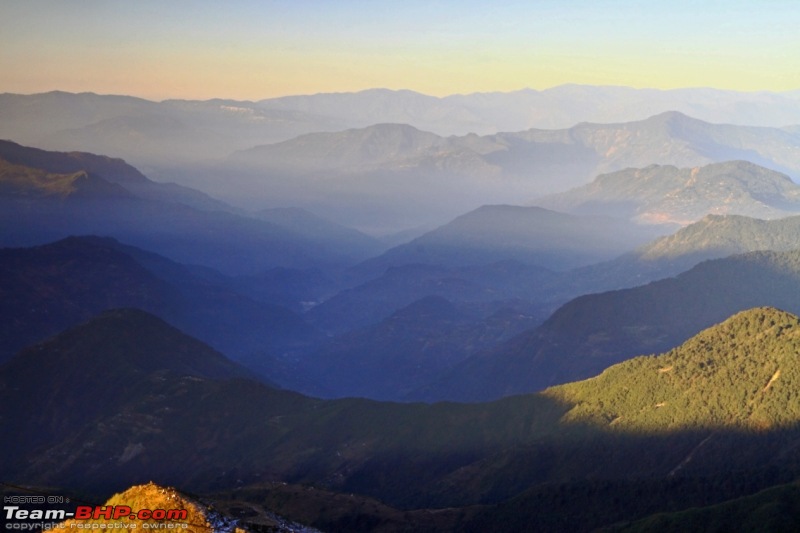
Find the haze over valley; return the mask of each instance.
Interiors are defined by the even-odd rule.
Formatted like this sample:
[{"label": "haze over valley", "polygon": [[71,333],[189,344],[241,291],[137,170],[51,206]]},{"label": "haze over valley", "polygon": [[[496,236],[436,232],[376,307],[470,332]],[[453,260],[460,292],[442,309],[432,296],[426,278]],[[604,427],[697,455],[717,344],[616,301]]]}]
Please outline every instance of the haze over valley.
[{"label": "haze over valley", "polygon": [[[57,151],[87,151],[121,157],[158,181],[168,181],[199,189],[236,206],[251,210],[291,206],[308,209],[319,215],[376,234],[388,234],[407,229],[440,225],[463,213],[486,204],[538,205],[538,198],[589,183],[600,174],[656,164],[684,168],[741,159],[781,172],[797,172],[800,164],[796,149],[798,130],[789,122],[774,121],[755,127],[744,113],[713,111],[723,101],[735,109],[765,108],[765,114],[800,120],[800,99],[787,94],[756,94],[706,90],[652,91],[617,88],[563,86],[547,91],[463,96],[457,110],[442,112],[443,117],[473,113],[489,100],[506,113],[522,116],[541,109],[558,116],[573,115],[571,126],[548,127],[553,121],[533,118],[519,126],[482,111],[468,129],[446,121],[435,128],[422,119],[436,115],[450,98],[431,98],[400,91],[368,91],[251,102],[209,101],[150,101],[127,97],[61,93],[0,96],[0,137]],[[600,101],[616,111],[604,114],[605,122],[592,122],[598,115],[586,101]],[[345,109],[370,110],[369,118],[344,120]],[[646,106],[629,105],[631,97],[649,102]],[[698,116],[711,117],[715,122],[702,121]],[[691,109],[692,116],[675,109]]]},{"label": "haze over valley", "polygon": [[9,528],[182,528],[225,533],[332,532],[794,531],[800,518],[800,396],[800,78],[790,62],[800,11],[783,2],[734,2],[722,9],[683,2],[646,6],[629,2],[487,4],[413,1],[381,4],[233,1],[216,10],[208,4],[93,2],[43,2],[0,5],[0,426],[0,481]]}]

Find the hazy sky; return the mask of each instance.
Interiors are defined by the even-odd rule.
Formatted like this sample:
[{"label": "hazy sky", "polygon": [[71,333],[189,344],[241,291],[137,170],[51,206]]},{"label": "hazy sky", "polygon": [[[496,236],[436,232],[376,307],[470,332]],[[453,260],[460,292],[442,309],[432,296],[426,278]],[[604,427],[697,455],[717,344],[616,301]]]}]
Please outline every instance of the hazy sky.
[{"label": "hazy sky", "polygon": [[467,1],[231,0],[0,0],[0,92],[30,93],[59,90],[136,95],[151,99],[216,97],[258,99],[289,94],[348,91],[379,87],[414,90],[433,95],[552,87],[564,83],[597,84],[663,88],[702,86],[742,90],[800,90],[800,4],[794,1],[714,1],[542,0],[490,2]]}]

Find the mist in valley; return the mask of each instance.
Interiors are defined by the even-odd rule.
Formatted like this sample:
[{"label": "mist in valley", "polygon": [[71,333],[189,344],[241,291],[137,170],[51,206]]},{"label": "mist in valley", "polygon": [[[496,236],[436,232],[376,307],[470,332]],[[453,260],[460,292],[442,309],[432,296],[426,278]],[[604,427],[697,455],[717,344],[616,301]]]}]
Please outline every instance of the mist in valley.
[{"label": "mist in valley", "polygon": [[[800,477],[797,342],[800,320],[800,81],[785,60],[796,39],[797,10],[779,3],[726,6],[613,3],[470,5],[447,2],[365,5],[292,2],[226,3],[224,9],[152,2],[61,3],[49,1],[1,5],[0,158],[0,429],[0,488],[5,496],[61,494],[75,501],[131,507],[192,506],[192,520],[216,531],[792,531],[800,517],[794,502]],[[5,518],[28,528],[38,503],[28,500]]]}]

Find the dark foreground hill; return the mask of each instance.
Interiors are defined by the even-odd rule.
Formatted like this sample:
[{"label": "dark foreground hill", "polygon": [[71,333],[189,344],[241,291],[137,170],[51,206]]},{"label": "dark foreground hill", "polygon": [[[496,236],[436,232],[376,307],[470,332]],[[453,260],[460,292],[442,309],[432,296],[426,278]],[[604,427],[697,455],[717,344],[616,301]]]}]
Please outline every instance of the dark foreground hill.
[{"label": "dark foreground hill", "polygon": [[747,496],[719,504],[700,508],[694,508],[683,511],[668,513],[659,513],[644,519],[602,529],[607,532],[644,533],[655,531],[666,533],[681,533],[687,531],[728,531],[760,533],[764,532],[777,533],[789,533],[795,531],[800,520],[800,486],[795,482],[767,489],[751,496]]},{"label": "dark foreground hill", "polygon": [[[13,438],[3,440],[0,467],[11,482],[44,484],[97,493],[116,490],[150,479],[196,492],[221,492],[269,505],[289,516],[311,492],[270,485],[276,481],[315,484],[318,488],[379,498],[386,504],[404,509],[443,508],[448,520],[423,528],[411,512],[394,529],[470,531],[584,531],[661,512],[715,504],[794,479],[800,472],[800,459],[795,452],[800,433],[800,406],[794,393],[800,385],[800,318],[773,308],[759,308],[742,312],[661,356],[637,358],[611,368],[593,379],[487,404],[402,405],[358,400],[321,401],[232,376],[239,372],[223,358],[160,321],[139,311],[113,311],[23,352],[0,368],[0,430]],[[373,531],[392,510],[371,504],[358,510],[329,493],[331,507],[315,514],[321,524],[346,507],[351,510],[348,531]],[[312,495],[316,502],[329,497],[318,491]]]}]

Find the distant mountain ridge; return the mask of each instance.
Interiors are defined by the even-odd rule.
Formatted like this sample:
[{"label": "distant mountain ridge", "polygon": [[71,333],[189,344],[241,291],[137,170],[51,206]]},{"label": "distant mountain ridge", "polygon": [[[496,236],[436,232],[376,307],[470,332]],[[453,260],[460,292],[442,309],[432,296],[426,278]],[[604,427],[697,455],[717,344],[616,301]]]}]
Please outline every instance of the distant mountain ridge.
[{"label": "distant mountain ridge", "polygon": [[708,214],[732,214],[769,219],[779,218],[800,212],[800,187],[790,177],[745,161],[730,161],[691,168],[678,168],[674,166],[652,165],[639,169],[629,169],[601,175],[589,184],[566,192],[538,199],[537,204],[566,212],[628,217],[640,223],[686,225]]},{"label": "distant mountain ridge", "polygon": [[542,90],[526,89],[508,92],[475,93],[434,97],[407,90],[370,89],[353,93],[329,93],[280,97],[259,101],[258,105],[263,109],[292,110],[333,118],[347,118],[361,123],[392,122],[406,123],[444,135],[457,135],[469,132],[488,134],[500,131],[517,131],[532,128],[565,128],[581,122],[620,122],[636,120],[666,111],[676,110],[707,121],[777,127],[800,123],[799,98],[795,93],[750,93],[710,89],[676,89],[672,90],[638,89],[626,87],[567,84]]},{"label": "distant mountain ridge", "polygon": [[[767,221],[734,215],[710,215],[672,235],[664,236],[612,260],[561,272],[552,271],[514,261],[508,261],[466,268],[415,264],[391,267],[381,276],[336,294],[307,312],[305,318],[331,334],[351,333],[333,339],[330,344],[342,362],[366,352],[377,354],[393,350],[398,341],[387,342],[388,337],[403,339],[403,334],[418,340],[433,340],[437,335],[423,336],[416,330],[404,330],[401,322],[390,335],[379,333],[391,314],[417,299],[436,295],[472,312],[483,313],[486,320],[494,312],[505,313],[506,320],[495,317],[511,331],[516,327],[534,327],[571,299],[592,293],[638,287],[654,281],[678,275],[709,259],[718,259],[737,254],[767,250],[786,252],[800,249],[800,216]],[[473,353],[475,346],[467,333],[446,337],[459,328],[442,328],[440,337],[448,339],[448,347],[457,346],[462,339],[464,353]],[[429,398],[446,399],[450,396],[435,396],[437,375],[415,380],[421,388],[425,382],[430,395],[420,395],[418,390],[400,399]],[[598,340],[605,335],[601,329],[593,334]],[[385,388],[379,391],[384,399],[391,389]],[[407,356],[416,353],[413,348],[408,348]],[[475,332],[481,331],[477,323],[473,322]],[[327,375],[332,378],[337,373],[333,371]],[[426,347],[432,349],[436,341]]]},{"label": "distant mountain ridge", "polygon": [[467,401],[483,401],[511,394],[530,392],[560,383],[586,378],[611,365],[639,354],[663,351],[684,341],[704,328],[710,326],[739,311],[758,306],[772,306],[792,312],[800,312],[797,296],[800,292],[800,249],[786,252],[755,252],[706,261],[673,278],[667,278],[638,287],[580,296],[564,304],[539,327],[525,332],[488,352],[473,355],[434,385],[414,396],[423,400],[445,399]]},{"label": "distant mountain ridge", "polygon": [[330,333],[341,333],[350,329],[374,324],[388,317],[401,308],[427,296],[440,296],[453,302],[470,304],[495,309],[499,303],[515,301],[523,304],[532,295],[539,295],[538,288],[553,283],[558,276],[554,271],[512,260],[499,260],[488,264],[464,267],[448,267],[415,263],[389,268],[381,275],[353,287],[343,290],[310,309],[306,315],[307,319]]},{"label": "distant mountain ridge", "polygon": [[326,170],[368,168],[416,159],[420,159],[435,149],[446,144],[446,140],[434,134],[422,131],[406,124],[377,124],[361,129],[351,129],[335,133],[310,133],[282,143],[261,146],[235,153],[232,157],[241,162],[269,160],[272,165],[289,171],[308,170]]},{"label": "distant mountain ridge", "polygon": [[[409,214],[412,205],[426,214],[427,223],[438,205],[442,214],[454,216],[482,204],[531,204],[538,197],[585,185],[597,176],[632,169],[643,169],[639,174],[665,172],[665,167],[692,168],[740,160],[791,176],[800,175],[799,133],[786,129],[708,123],[676,112],[668,112],[630,123],[581,123],[564,130],[533,129],[508,133],[441,137],[408,125],[384,124],[340,132],[318,133],[234,153],[218,168],[253,196],[259,187],[268,186],[287,202],[321,204],[332,199],[353,206],[351,217],[365,209],[357,204],[383,205],[388,214],[399,210]],[[686,187],[684,193],[694,192],[697,204],[709,190],[714,199],[736,203],[766,201],[760,210],[741,213],[756,216],[776,216],[787,206],[775,205],[779,198],[761,198],[758,190],[739,192],[729,199],[724,193],[730,182],[712,187],[704,172],[699,176],[708,190]],[[685,225],[722,206],[707,200],[702,209],[680,211],[675,219]],[[667,198],[659,209],[641,215],[642,221],[661,221],[663,209],[681,210]],[[601,182],[607,190],[615,185],[615,180],[604,176]],[[631,187],[618,184],[619,192],[636,193]],[[617,208],[625,208],[630,200],[623,195]],[[379,190],[393,196],[393,203],[379,195]],[[218,187],[218,194],[231,196],[231,192]],[[741,174],[747,171],[743,163],[737,163]],[[213,182],[203,181],[209,187],[216,187]],[[680,178],[686,183],[690,176]]]},{"label": "distant mountain ridge", "polygon": [[[497,309],[504,301],[514,309],[524,309],[523,314],[543,317],[573,298],[585,294],[636,287],[653,281],[678,275],[705,260],[723,258],[731,255],[765,250],[786,251],[800,249],[800,216],[771,220],[764,220],[735,215],[709,215],[671,235],[661,237],[612,259],[563,271],[555,271],[529,264],[558,256],[558,250],[547,250],[547,242],[556,247],[570,245],[568,235],[536,218],[536,209],[487,206],[462,218],[472,217],[472,223],[459,225],[457,221],[412,242],[392,250],[355,268],[365,278],[374,277],[331,296],[308,311],[306,318],[330,334],[340,334],[349,330],[376,324],[401,308],[424,296],[437,295],[454,302],[484,305],[486,309]],[[508,209],[510,219],[518,219],[519,250],[514,249],[509,232],[491,227],[492,212]],[[550,235],[538,252],[525,247],[536,247],[538,231]],[[468,259],[477,261],[482,257],[495,262],[468,267],[458,266]],[[590,231],[587,238],[595,245],[603,241]],[[504,238],[509,249],[495,248]],[[601,231],[605,226],[595,224],[591,229]],[[617,236],[624,235],[620,230],[608,229]],[[470,230],[472,226],[478,228],[477,234]],[[510,255],[517,259],[502,259]],[[585,219],[591,225],[594,219]]]},{"label": "distant mountain ridge", "polygon": [[[282,224],[250,216],[200,192],[173,184],[156,183],[122,160],[81,152],[53,152],[22,146],[12,142],[0,141],[0,215],[6,229],[0,237],[0,246],[28,246],[48,242],[73,235],[89,234],[114,237],[183,262],[208,266],[231,273],[258,273],[272,267],[311,267],[350,264],[363,259],[383,246],[368,237],[342,228],[337,233],[321,219],[309,226],[310,214],[305,217],[285,217]],[[299,232],[290,226],[297,224]]]},{"label": "distant mountain ridge", "polygon": [[[633,121],[674,109],[706,121],[774,127],[800,124],[800,100],[795,93],[752,93],[706,89],[657,90],[607,86],[565,85],[540,91],[529,89],[504,93],[480,93],[434,97],[406,90],[372,89],[354,93],[303,95],[267,99],[256,102],[215,99],[205,101],[171,100],[156,102],[134,97],[57,91],[32,95],[0,94],[0,136],[50,149],[89,151],[114,154],[140,165],[162,160],[170,154],[181,159],[214,156],[268,142],[278,142],[313,131],[338,131],[381,123],[405,123],[443,136],[473,133],[481,135],[538,128],[562,129],[583,122],[603,123]],[[125,137],[139,137],[139,157],[130,157],[137,148],[125,146]]]},{"label": "distant mountain ridge", "polygon": [[486,205],[465,214],[409,242],[392,248],[349,269],[349,276],[357,283],[320,303],[309,311],[308,318],[326,330],[340,333],[350,327],[360,327],[377,323],[402,307],[428,295],[438,295],[456,302],[486,302],[519,299],[541,300],[537,287],[546,288],[564,277],[554,273],[616,257],[659,234],[659,228],[640,226],[607,217],[577,216],[540,208],[505,205]]},{"label": "distant mountain ridge", "polygon": [[237,102],[228,100],[148,102],[140,99],[86,94],[0,95],[0,136],[49,149],[91,151],[125,158],[159,179],[198,188],[225,201],[254,210],[274,205],[303,207],[344,224],[383,233],[426,224],[437,224],[483,204],[526,203],[537,197],[582,185],[600,174],[655,164],[691,167],[742,159],[795,177],[800,171],[797,127],[783,127],[800,121],[800,101],[793,93],[760,94],[707,90],[652,91],[610,87],[565,86],[542,91],[464,95],[436,99],[406,91],[375,90],[348,94],[300,96],[257,102]]},{"label": "distant mountain ridge", "polygon": [[701,220],[671,235],[659,238],[654,242],[639,249],[638,254],[642,260],[671,259],[687,255],[704,254],[714,254],[720,256],[759,250],[784,251],[800,248],[800,215],[770,220],[764,220],[738,215],[708,215]]},{"label": "distant mountain ridge", "polygon": [[[178,203],[200,208],[228,211],[233,211],[233,208],[198,191],[177,185],[173,183],[167,184],[157,183],[149,179],[138,170],[121,159],[108,157],[84,152],[52,152],[24,146],[8,141],[0,141],[0,161],[5,161],[3,176],[8,177],[19,175],[24,167],[37,169],[51,174],[64,175],[84,173],[95,183],[94,188],[100,196],[112,194],[120,188],[138,197]],[[103,181],[113,184],[112,186],[102,185]]]},{"label": "distant mountain ridge", "polygon": [[702,219],[685,227],[672,234],[661,237],[613,260],[578,268],[553,281],[551,287],[542,293],[547,294],[552,289],[551,297],[562,295],[575,295],[633,287],[656,280],[677,275],[706,260],[722,258],[737,254],[768,250],[781,252],[800,249],[800,215],[771,220],[764,220],[738,215],[708,215]]},{"label": "distant mountain ridge", "polygon": [[357,270],[380,272],[391,266],[418,264],[453,266],[481,265],[506,260],[514,260],[548,269],[563,270],[619,255],[657,235],[657,229],[638,226],[611,217],[571,215],[535,206],[528,207],[511,205],[484,205],[457,218],[405,244],[392,248],[379,256],[368,260],[358,266]]},{"label": "distant mountain ridge", "polygon": [[[313,131],[343,129],[340,122],[295,111],[259,109],[254,103],[219,99],[204,101],[172,100],[156,102],[135,97],[54,91],[35,95],[0,94],[0,137],[50,150],[70,151],[77,150],[112,154],[130,161],[139,166],[184,164],[188,162],[223,156],[231,151],[266,142],[274,142]],[[139,142],[130,143],[132,138]]]},{"label": "distant mountain ridge", "polygon": [[58,198],[62,199],[70,197],[85,198],[97,197],[102,198],[131,198],[132,196],[125,188],[117,184],[111,183],[100,177],[83,171],[62,174],[45,172],[47,171],[12,164],[0,159],[0,194],[21,199],[40,198]]}]

